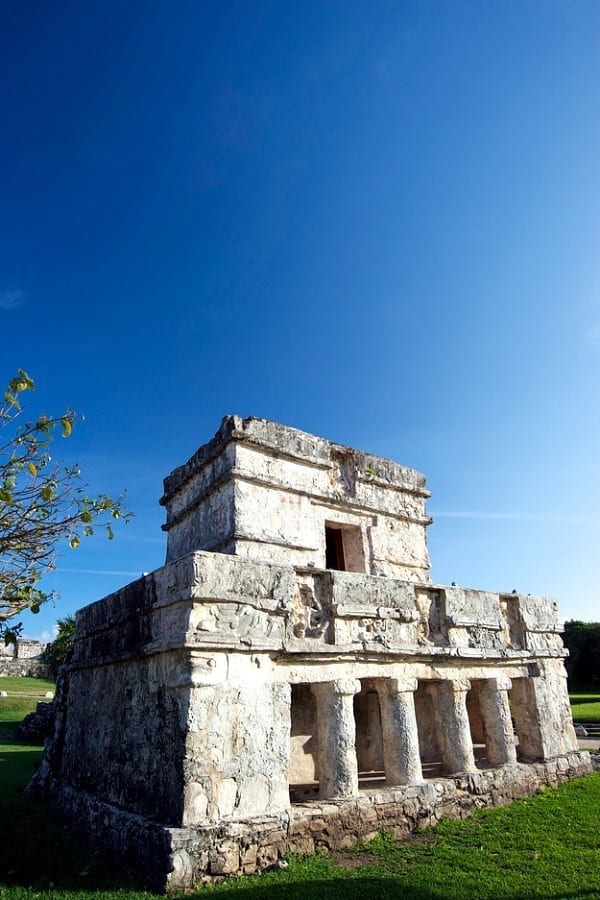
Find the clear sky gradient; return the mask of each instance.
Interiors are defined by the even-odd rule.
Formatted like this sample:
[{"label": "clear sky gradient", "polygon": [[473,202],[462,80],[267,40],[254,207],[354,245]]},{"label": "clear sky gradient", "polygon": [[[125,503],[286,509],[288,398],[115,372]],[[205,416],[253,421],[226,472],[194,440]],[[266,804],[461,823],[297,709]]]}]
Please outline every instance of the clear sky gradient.
[{"label": "clear sky gradient", "polygon": [[50,635],[55,620],[164,562],[162,478],[212,436],[226,412],[267,417],[398,461],[427,473],[434,524],[428,529],[434,581],[558,596],[562,618],[600,619],[600,252],[600,6],[594,2],[314,3],[108,2],[7,2],[0,11],[1,122],[0,364],[4,382],[21,366],[35,378],[38,389],[26,401],[30,413],[59,413],[69,404],[87,417],[68,442],[59,438],[56,455],[78,463],[95,490],[127,490],[136,519],[111,542],[96,537],[75,551],[62,548],[52,583],[63,599],[24,621],[29,635]]}]

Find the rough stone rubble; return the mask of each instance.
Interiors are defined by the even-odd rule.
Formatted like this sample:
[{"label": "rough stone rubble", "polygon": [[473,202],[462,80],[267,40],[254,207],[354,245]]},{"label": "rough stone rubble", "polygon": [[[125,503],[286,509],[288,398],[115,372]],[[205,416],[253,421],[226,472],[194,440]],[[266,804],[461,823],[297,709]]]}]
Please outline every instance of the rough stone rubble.
[{"label": "rough stone rubble", "polygon": [[163,567],[78,613],[74,653],[57,689],[55,730],[30,791],[46,799],[125,867],[140,873],[152,888],[180,889],[202,878],[257,870],[275,864],[285,852],[343,847],[384,827],[401,836],[446,816],[464,816],[477,806],[495,805],[589,770],[591,762],[579,752],[570,714],[556,602],[542,598],[436,585],[429,580],[425,478],[420,472],[262,419],[226,417],[214,438],[164,481],[168,559]]}]

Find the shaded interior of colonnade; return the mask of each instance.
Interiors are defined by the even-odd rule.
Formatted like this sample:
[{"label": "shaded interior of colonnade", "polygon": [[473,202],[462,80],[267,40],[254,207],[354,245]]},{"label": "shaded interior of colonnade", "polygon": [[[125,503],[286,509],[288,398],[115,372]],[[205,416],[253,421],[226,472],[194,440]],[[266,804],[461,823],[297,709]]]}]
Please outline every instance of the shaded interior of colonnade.
[{"label": "shaded interior of colonnade", "polygon": [[[450,687],[448,682],[426,680],[419,681],[414,695],[415,713],[419,746],[419,754],[423,778],[434,778],[455,773],[455,769],[447,766],[444,761],[443,737],[448,727],[442,692]],[[385,783],[385,759],[381,723],[381,712],[377,687],[382,685],[385,679],[367,679],[361,681],[361,692],[354,697],[354,707],[356,730],[356,747],[359,775],[359,788]],[[466,700],[470,736],[476,765],[480,768],[492,767],[487,757],[489,739],[481,710],[480,689],[484,682],[475,681],[467,693]]]},{"label": "shaded interior of colonnade", "polygon": [[[291,802],[300,802],[317,798],[319,793],[318,714],[317,701],[310,684],[291,685],[291,726],[289,781]],[[385,782],[385,764],[379,693],[378,689],[386,679],[372,679],[360,680],[361,688],[353,700],[356,754],[358,769],[359,789],[383,786]],[[420,759],[424,779],[453,774],[444,761],[444,739],[447,727],[447,699],[443,694],[449,690],[449,682],[425,680],[419,681],[414,696]],[[478,768],[485,769],[494,765],[488,760],[490,741],[482,709],[481,692],[486,684],[486,679],[472,679],[465,698],[469,729],[475,763]],[[529,678],[513,680],[511,697],[516,730],[529,728],[524,711],[530,708]],[[520,757],[530,759],[531,755],[520,753]]]},{"label": "shaded interior of colonnade", "polygon": [[[318,732],[317,703],[310,684],[291,685],[291,726],[289,780],[291,801],[299,802],[316,798],[319,792]],[[383,784],[385,780],[380,706],[374,679],[361,680],[361,691],[355,695],[353,704],[356,736],[356,753],[360,788],[379,783]]]},{"label": "shaded interior of colonnade", "polygon": [[[540,746],[539,725],[536,713],[537,707],[532,679],[528,677],[513,677],[511,689],[508,693],[516,753],[518,761],[530,762],[544,758]],[[489,759],[490,736],[487,732],[486,725],[481,706],[481,693],[487,683],[485,679],[470,679],[471,687],[467,694],[466,703],[473,746],[475,761],[478,768],[490,768],[494,765]]]},{"label": "shaded interior of colonnade", "polygon": [[440,724],[437,711],[435,683],[428,681],[419,681],[414,696],[416,720],[422,769],[424,778],[443,775],[442,752],[439,737]]},{"label": "shaded interior of colonnade", "polygon": [[318,731],[316,699],[309,684],[292,684],[291,689],[291,723],[289,776],[290,800],[299,802],[317,798],[319,790],[318,761]]},{"label": "shaded interior of colonnade", "polygon": [[359,787],[367,787],[373,784],[381,784],[385,781],[384,764],[384,757],[382,733],[380,704],[375,679],[365,679],[360,682],[361,690],[354,698],[354,714],[356,730],[356,750],[359,780]]},{"label": "shaded interior of colonnade", "polygon": [[[317,702],[310,684],[292,684],[291,697],[291,724],[289,780],[291,802],[301,802],[319,797],[318,718]],[[377,687],[386,679],[364,679],[360,681],[361,689],[354,697],[353,704],[355,727],[355,741],[359,789],[385,785],[384,757],[380,702]],[[430,766],[431,774],[439,774],[441,770],[438,760],[436,765]]]},{"label": "shaded interior of colonnade", "polygon": [[[444,705],[442,692],[448,689],[448,683],[437,681],[420,681],[415,696],[415,704],[421,760],[424,778],[453,774],[444,762],[443,734],[448,725],[445,719]],[[480,769],[493,768],[495,764],[489,760],[490,745],[491,739],[482,710],[481,692],[490,682],[486,679],[470,679],[470,687],[465,697],[467,715],[475,765]],[[518,679],[517,692],[527,693],[528,688],[528,678]],[[523,702],[519,708],[528,708],[528,702]]]}]

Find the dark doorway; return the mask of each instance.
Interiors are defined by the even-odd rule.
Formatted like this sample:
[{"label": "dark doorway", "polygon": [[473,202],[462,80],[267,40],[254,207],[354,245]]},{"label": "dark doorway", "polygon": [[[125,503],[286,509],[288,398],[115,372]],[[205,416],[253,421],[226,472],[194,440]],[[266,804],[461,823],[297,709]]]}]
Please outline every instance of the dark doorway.
[{"label": "dark doorway", "polygon": [[326,542],[326,568],[343,571],[346,570],[342,529],[331,526],[326,526],[325,530]]}]

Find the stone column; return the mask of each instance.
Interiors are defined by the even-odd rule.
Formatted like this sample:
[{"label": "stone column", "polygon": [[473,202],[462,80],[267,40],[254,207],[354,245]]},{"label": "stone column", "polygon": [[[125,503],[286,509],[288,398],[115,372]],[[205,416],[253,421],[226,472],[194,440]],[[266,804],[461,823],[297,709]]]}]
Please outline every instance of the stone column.
[{"label": "stone column", "polygon": [[379,695],[384,763],[386,782],[390,785],[415,784],[423,781],[414,699],[414,692],[417,688],[417,679],[392,679],[377,682],[376,688]]},{"label": "stone column", "polygon": [[536,677],[517,677],[512,680],[512,689],[511,693],[512,707],[519,744],[519,758],[524,760],[531,761],[545,758],[545,749],[542,735],[541,712],[538,706],[535,685]]},{"label": "stone column", "polygon": [[432,694],[438,717],[439,736],[443,766],[448,774],[476,771],[469,721],[466,704],[466,696],[471,684],[468,680],[438,681],[427,687]]},{"label": "stone column", "polygon": [[519,741],[519,758],[527,760],[543,759],[548,760],[577,748],[567,690],[566,677],[561,659],[546,659],[529,665],[527,677],[513,677],[513,687],[511,693],[512,709]]},{"label": "stone column", "polygon": [[317,701],[318,747],[318,774],[320,787],[319,794],[320,798],[342,798],[358,795],[358,768],[355,743],[355,725],[353,705],[353,696],[360,691],[360,681],[353,679],[339,679],[335,681],[313,684],[312,689]]},{"label": "stone column", "polygon": [[492,765],[502,765],[516,762],[515,737],[512,722],[508,697],[508,693],[512,686],[511,680],[505,676],[486,680],[481,683],[479,694],[481,715],[483,719],[486,741],[486,750],[488,762]]}]

